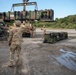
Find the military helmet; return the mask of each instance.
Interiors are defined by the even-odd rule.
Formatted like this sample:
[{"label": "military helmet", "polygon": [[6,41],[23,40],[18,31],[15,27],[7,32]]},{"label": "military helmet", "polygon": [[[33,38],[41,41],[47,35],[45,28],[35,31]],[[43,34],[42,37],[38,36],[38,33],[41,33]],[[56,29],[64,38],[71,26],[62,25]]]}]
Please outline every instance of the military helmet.
[{"label": "military helmet", "polygon": [[15,22],[16,26],[20,26],[21,25],[21,21],[20,20],[16,20]]}]

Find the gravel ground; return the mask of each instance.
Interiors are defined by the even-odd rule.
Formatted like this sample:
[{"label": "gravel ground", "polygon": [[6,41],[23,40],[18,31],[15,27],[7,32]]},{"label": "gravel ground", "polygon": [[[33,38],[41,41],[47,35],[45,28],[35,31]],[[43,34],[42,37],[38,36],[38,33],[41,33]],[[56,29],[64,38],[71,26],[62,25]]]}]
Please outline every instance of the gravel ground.
[{"label": "gravel ground", "polygon": [[[37,29],[36,33],[35,38],[23,38],[23,42],[24,41],[22,45],[22,48],[20,60],[20,66],[18,67],[14,66],[13,68],[9,68],[8,66],[9,62],[9,47],[7,41],[0,41],[0,75],[76,75],[76,45],[75,47],[76,43],[76,37],[75,39],[76,34],[75,36],[76,31],[74,30],[66,30],[69,34],[69,38],[65,40],[58,42],[54,44],[43,43],[42,35],[41,35],[42,33],[40,29]],[[47,32],[53,31],[57,31],[56,30],[52,30],[48,29]],[[62,30],[57,30],[58,32]],[[74,34],[71,34],[72,33]]]}]

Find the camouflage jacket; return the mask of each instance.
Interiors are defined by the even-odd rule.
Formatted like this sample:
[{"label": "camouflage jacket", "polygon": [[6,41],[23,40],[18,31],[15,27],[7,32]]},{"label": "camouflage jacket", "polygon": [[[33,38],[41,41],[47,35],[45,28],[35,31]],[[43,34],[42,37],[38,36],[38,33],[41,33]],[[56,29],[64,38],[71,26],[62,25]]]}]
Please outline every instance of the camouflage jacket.
[{"label": "camouflage jacket", "polygon": [[22,34],[25,29],[24,27],[14,27],[16,28],[12,28],[9,33],[9,39],[8,37],[9,46],[11,45],[18,44],[16,45],[21,45],[23,40],[22,39]]}]

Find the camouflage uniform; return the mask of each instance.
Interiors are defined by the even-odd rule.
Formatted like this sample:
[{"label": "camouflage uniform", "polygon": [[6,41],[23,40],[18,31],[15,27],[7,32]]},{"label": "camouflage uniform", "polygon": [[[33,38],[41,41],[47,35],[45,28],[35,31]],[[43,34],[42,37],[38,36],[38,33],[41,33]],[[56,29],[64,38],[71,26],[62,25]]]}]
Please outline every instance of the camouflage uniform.
[{"label": "camouflage uniform", "polygon": [[35,32],[36,28],[33,26],[31,26],[31,33],[32,37],[34,37],[36,30]]},{"label": "camouflage uniform", "polygon": [[30,24],[28,23],[26,23],[26,33],[30,33]]},{"label": "camouflage uniform", "polygon": [[21,50],[22,38],[22,34],[24,30],[24,27],[15,27],[11,29],[10,32],[8,42],[9,42],[10,50],[10,65],[8,66],[13,66],[14,56],[15,52],[16,54],[16,65],[17,63],[18,65],[20,52]]},{"label": "camouflage uniform", "polygon": [[44,25],[43,28],[40,29],[43,31],[43,39],[46,33],[46,29]]}]

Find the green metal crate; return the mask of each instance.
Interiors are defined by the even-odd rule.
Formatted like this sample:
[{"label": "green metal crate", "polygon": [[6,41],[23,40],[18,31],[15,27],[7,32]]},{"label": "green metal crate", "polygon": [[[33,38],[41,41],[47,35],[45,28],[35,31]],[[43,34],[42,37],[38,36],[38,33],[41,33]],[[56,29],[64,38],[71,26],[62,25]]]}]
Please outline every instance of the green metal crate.
[{"label": "green metal crate", "polygon": [[56,37],[55,33],[51,33],[49,34],[45,34],[44,41],[44,43],[55,43],[57,41],[55,35]]},{"label": "green metal crate", "polygon": [[68,38],[68,33],[66,32],[51,32],[53,33],[45,34],[44,39],[44,41],[42,42],[47,43],[51,43],[52,44],[57,42]]}]

